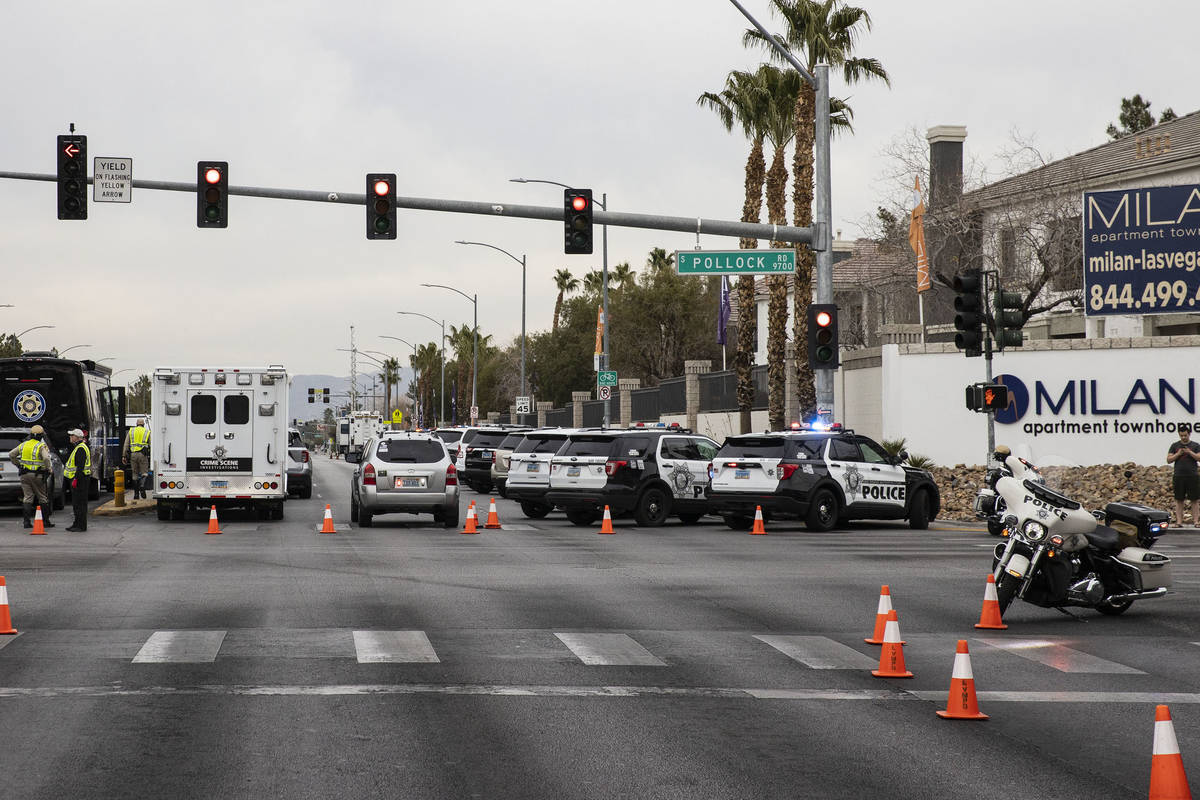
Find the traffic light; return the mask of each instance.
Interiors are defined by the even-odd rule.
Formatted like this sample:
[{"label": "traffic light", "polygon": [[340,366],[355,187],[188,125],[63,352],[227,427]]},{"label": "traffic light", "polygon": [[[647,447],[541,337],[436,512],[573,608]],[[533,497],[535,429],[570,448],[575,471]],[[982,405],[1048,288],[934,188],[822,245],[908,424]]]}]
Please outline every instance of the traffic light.
[{"label": "traffic light", "polygon": [[87,220],[87,137],[82,135],[58,135],[57,140],[57,183],[58,211],[57,216],[59,220]]},{"label": "traffic light", "polygon": [[564,197],[565,254],[593,254],[593,207],[592,191],[588,189],[565,189]]},{"label": "traffic light", "polygon": [[396,175],[392,173],[371,173],[366,175],[366,235],[369,240],[396,239]]},{"label": "traffic light", "polygon": [[814,304],[808,305],[807,318],[808,357],[811,369],[833,369],[839,367],[837,306],[833,304]]},{"label": "traffic light", "polygon": [[199,161],[198,165],[197,196],[197,227],[202,228],[226,228],[228,224],[228,162],[208,161]]},{"label": "traffic light", "polygon": [[323,390],[323,402],[328,405],[330,401],[329,396],[329,388],[325,387]]},{"label": "traffic light", "polygon": [[309,387],[307,391],[308,395],[308,403],[315,403],[315,392],[314,388]]},{"label": "traffic light", "polygon": [[979,270],[967,270],[955,276],[953,280],[953,287],[956,293],[954,308],[956,312],[954,324],[956,330],[955,343],[957,348],[963,350],[968,357],[982,356],[984,314],[983,305],[982,278]]},{"label": "traffic light", "polygon": [[1023,345],[1023,336],[1021,332],[1025,319],[1023,311],[1022,297],[1020,293],[1003,291],[998,289],[995,294],[995,301],[994,310],[996,342],[1000,350],[1010,347],[1019,347]]},{"label": "traffic light", "polygon": [[981,412],[992,411],[1000,411],[1007,408],[1009,399],[1008,388],[1002,384],[991,384],[977,383],[966,386],[966,405],[969,410]]}]

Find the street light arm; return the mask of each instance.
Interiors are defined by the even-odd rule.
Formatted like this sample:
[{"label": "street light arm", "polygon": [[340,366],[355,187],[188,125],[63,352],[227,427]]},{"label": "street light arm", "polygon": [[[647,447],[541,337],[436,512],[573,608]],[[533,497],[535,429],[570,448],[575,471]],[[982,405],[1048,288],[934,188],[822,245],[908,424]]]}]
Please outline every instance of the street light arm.
[{"label": "street light arm", "polygon": [[524,259],[518,258],[514,255],[506,250],[497,246],[486,243],[470,241],[456,240],[456,244],[472,245],[485,246],[503,253],[511,258],[519,264],[523,266],[525,265]]},{"label": "street light arm", "polygon": [[412,348],[415,353],[417,346],[399,337],[387,335],[380,335],[380,338],[384,338],[398,341]]},{"label": "street light arm", "polygon": [[376,358],[372,356],[367,354],[368,351],[337,348],[338,352],[353,352],[357,354],[360,354],[369,359],[378,363],[382,366],[382,363]]},{"label": "street light arm", "polygon": [[[539,179],[513,178],[509,182],[528,183],[539,183],[559,186],[565,189],[573,189],[578,188],[554,181]],[[606,205],[603,200],[599,200],[593,197],[592,202],[597,205],[602,209],[606,211]]]},{"label": "street light arm", "polygon": [[88,347],[93,346],[90,344],[76,344],[68,347],[58,352],[59,357],[70,350],[82,347]]},{"label": "street light arm", "polygon": [[469,295],[453,287],[439,284],[422,283],[421,286],[447,289],[459,294],[469,301],[474,303],[475,299]]},{"label": "street light arm", "polygon": [[50,329],[56,327],[52,325],[39,325],[27,329],[15,335],[15,338],[19,338],[24,335],[34,330],[43,329]]},{"label": "street light arm", "polygon": [[414,315],[422,317],[436,324],[442,325],[444,328],[445,321],[436,319],[420,312],[402,311],[396,311],[397,314],[408,315]]}]

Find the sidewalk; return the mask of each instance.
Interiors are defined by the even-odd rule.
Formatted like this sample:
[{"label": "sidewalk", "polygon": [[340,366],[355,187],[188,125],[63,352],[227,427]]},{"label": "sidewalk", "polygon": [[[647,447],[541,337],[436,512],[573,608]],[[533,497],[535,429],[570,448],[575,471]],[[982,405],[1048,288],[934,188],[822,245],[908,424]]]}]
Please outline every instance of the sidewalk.
[{"label": "sidewalk", "polygon": [[127,494],[124,507],[115,507],[115,500],[109,500],[91,511],[91,516],[121,516],[144,513],[154,511],[157,506],[156,501],[152,499],[133,499]]}]

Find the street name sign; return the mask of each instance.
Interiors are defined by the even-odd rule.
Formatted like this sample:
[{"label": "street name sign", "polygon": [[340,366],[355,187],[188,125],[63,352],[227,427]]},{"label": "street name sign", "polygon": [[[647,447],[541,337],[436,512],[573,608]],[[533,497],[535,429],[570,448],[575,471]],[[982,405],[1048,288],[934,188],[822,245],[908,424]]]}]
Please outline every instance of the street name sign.
[{"label": "street name sign", "polygon": [[598,387],[618,387],[618,376],[616,371],[609,371],[603,370],[598,372]]},{"label": "street name sign", "polygon": [[794,273],[796,269],[795,249],[740,249],[727,251],[676,251],[675,257],[676,270],[679,275],[740,275],[781,274]]},{"label": "street name sign", "polygon": [[93,202],[131,203],[132,181],[132,158],[104,157],[96,156],[93,163]]}]

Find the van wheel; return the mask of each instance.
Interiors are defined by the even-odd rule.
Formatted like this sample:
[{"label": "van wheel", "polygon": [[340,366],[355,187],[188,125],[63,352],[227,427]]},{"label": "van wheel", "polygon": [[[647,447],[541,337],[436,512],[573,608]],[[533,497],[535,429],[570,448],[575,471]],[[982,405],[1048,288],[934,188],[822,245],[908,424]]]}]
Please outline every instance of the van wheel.
[{"label": "van wheel", "polygon": [[644,491],[638,501],[634,514],[636,525],[644,527],[657,527],[663,525],[670,513],[670,500],[666,492],[656,486],[651,486]]},{"label": "van wheel", "polygon": [[929,527],[930,517],[930,500],[928,491],[924,490],[918,490],[914,495],[910,509],[909,516],[909,520],[910,528],[916,530],[924,530]]},{"label": "van wheel", "polygon": [[810,530],[821,532],[827,532],[835,527],[839,515],[839,511],[837,499],[829,489],[819,489],[813,497],[806,518],[806,527]]},{"label": "van wheel", "polygon": [[540,519],[546,517],[553,508],[550,506],[528,501],[524,501],[520,503],[522,512],[527,518],[536,519]]}]

